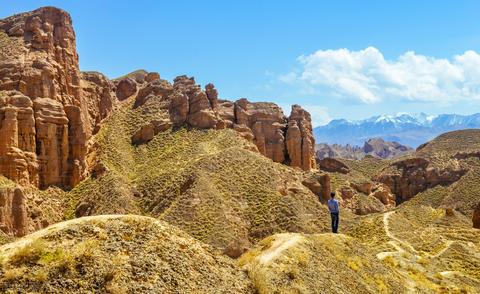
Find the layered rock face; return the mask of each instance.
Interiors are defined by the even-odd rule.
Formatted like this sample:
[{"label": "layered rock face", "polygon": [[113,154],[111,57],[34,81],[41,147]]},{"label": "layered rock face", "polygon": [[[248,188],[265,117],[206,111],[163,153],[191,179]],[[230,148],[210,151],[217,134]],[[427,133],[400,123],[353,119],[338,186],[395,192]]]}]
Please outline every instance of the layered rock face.
[{"label": "layered rock face", "polygon": [[135,100],[134,107],[138,107],[148,103],[156,103],[169,112],[169,121],[153,122],[145,126],[141,126],[131,140],[135,144],[146,142],[152,138],[155,133],[155,123],[162,129],[171,125],[176,127],[186,124],[192,128],[203,129],[216,129],[231,128],[237,131],[241,136],[255,144],[259,152],[276,162],[289,164],[294,167],[298,167],[304,170],[309,170],[315,167],[314,152],[314,141],[310,114],[299,106],[294,104],[289,119],[284,115],[282,109],[273,103],[258,102],[254,103],[243,98],[234,102],[218,99],[218,93],[213,84],[207,84],[204,90],[196,84],[194,79],[186,76],[179,76],[174,81],[173,85],[164,80],[156,79],[148,83],[139,90]]},{"label": "layered rock face", "polygon": [[93,133],[93,134],[97,132],[100,126],[101,121],[111,113],[117,100],[115,93],[115,87],[114,83],[101,73],[95,72],[82,72],[81,77],[82,99],[86,105],[82,108],[82,118],[85,106],[88,112],[89,122],[86,126],[87,134]]},{"label": "layered rock face", "polygon": [[111,111],[114,98],[111,94],[110,83],[107,79],[90,74],[81,75],[78,65],[78,57],[75,46],[75,37],[70,16],[64,11],[49,6],[27,13],[19,14],[0,21],[0,57],[0,131],[2,139],[0,145],[0,173],[21,184],[30,184],[43,188],[52,185],[74,187],[85,175],[86,165],[85,160],[87,140],[96,129],[100,121]]},{"label": "layered rock face", "polygon": [[375,177],[376,181],[383,183],[395,194],[397,198],[396,200],[397,204],[410,199],[418,193],[438,185],[448,185],[453,183],[460,179],[467,171],[454,161],[442,168],[430,166],[430,162],[427,158],[415,157],[396,162],[392,165],[397,169],[393,171],[387,170]]},{"label": "layered rock face", "polygon": [[0,173],[5,176],[12,179],[18,180],[19,183],[26,185],[30,183],[36,185],[39,183],[38,176],[38,164],[36,158],[36,127],[33,106],[33,102],[26,96],[16,91],[0,92]]}]

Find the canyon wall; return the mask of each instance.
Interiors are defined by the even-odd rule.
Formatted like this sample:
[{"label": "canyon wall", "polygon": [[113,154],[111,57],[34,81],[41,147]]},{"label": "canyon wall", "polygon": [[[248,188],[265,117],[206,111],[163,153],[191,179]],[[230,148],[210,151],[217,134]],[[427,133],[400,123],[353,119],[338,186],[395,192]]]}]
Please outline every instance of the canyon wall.
[{"label": "canyon wall", "polygon": [[22,185],[30,185],[43,189],[53,185],[65,188],[72,188],[87,176],[86,154],[89,139],[99,130],[101,121],[111,113],[118,101],[136,95],[135,107],[140,106],[154,96],[165,97],[170,117],[168,121],[152,122],[152,127],[144,126],[137,135],[139,142],[171,126],[187,125],[193,128],[204,129],[233,128],[257,146],[259,152],[275,161],[308,170],[314,167],[314,142],[310,115],[298,105],[293,106],[290,117],[286,117],[278,106],[272,103],[254,103],[242,98],[234,102],[218,99],[218,92],[211,83],[203,89],[191,78],[184,76],[177,77],[172,84],[160,79],[159,74],[140,71],[130,77],[112,81],[98,72],[80,72],[71,17],[65,11],[51,7],[44,7],[31,12],[19,14],[0,20],[0,174]]},{"label": "canyon wall", "polygon": [[0,173],[23,185],[29,184],[41,188],[53,185],[69,188],[74,186],[86,176],[86,165],[85,161],[87,141],[96,130],[99,123],[111,110],[115,98],[111,93],[111,82],[101,76],[92,74],[80,74],[75,43],[75,35],[69,14],[57,8],[45,7],[31,12],[15,15],[0,21]]}]

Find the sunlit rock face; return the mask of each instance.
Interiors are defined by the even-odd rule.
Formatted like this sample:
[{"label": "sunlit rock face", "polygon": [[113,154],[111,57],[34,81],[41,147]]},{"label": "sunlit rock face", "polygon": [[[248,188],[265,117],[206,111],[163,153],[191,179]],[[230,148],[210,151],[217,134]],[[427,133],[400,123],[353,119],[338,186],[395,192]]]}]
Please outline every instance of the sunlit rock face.
[{"label": "sunlit rock face", "polygon": [[2,138],[0,149],[0,173],[21,184],[30,184],[42,188],[52,185],[67,187],[74,187],[85,175],[86,165],[85,160],[87,140],[97,128],[101,120],[108,115],[116,98],[112,94],[110,82],[98,74],[80,74],[75,43],[75,35],[69,14],[57,8],[45,7],[31,12],[16,15],[0,20],[0,133]]},{"label": "sunlit rock face", "polygon": [[[315,168],[314,149],[315,144],[312,132],[311,116],[308,112],[297,105],[292,106],[291,116],[287,118],[280,107],[273,103],[263,102],[250,102],[245,97],[234,102],[218,99],[218,93],[213,84],[207,84],[203,90],[193,79],[186,76],[179,76],[174,81],[173,85],[164,80],[155,79],[145,85],[139,90],[135,100],[134,107],[139,107],[147,103],[156,103],[169,112],[170,123],[175,126],[187,125],[197,129],[218,129],[231,128],[237,131],[244,138],[254,143],[260,153],[276,162],[283,163],[306,170]],[[131,142],[145,142],[153,138],[153,127],[141,126]]]}]

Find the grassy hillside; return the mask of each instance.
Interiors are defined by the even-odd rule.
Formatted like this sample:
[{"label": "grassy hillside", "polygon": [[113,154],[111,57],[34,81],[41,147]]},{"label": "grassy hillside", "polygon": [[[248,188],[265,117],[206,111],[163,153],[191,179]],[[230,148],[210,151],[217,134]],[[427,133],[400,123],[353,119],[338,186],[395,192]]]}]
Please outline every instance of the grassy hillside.
[{"label": "grassy hillside", "polygon": [[269,237],[262,241],[252,250],[241,257],[239,262],[247,271],[259,293],[404,293],[407,289],[401,276],[393,268],[390,264],[378,260],[372,252],[352,238],[341,234],[321,234],[313,235],[291,234],[280,234]]},{"label": "grassy hillside", "polygon": [[358,223],[348,229],[347,233],[372,250],[378,258],[391,265],[407,282],[411,289],[425,293],[444,292],[456,292],[475,293],[480,283],[480,231],[472,228],[471,219],[459,211],[446,211],[444,202],[453,188],[449,187],[438,186],[423,192],[389,212],[381,214],[371,215],[359,218]]},{"label": "grassy hillside", "polygon": [[237,256],[257,241],[271,234],[281,232],[299,232],[314,233],[328,230],[329,218],[326,208],[318,202],[317,197],[301,184],[304,173],[273,161],[251,150],[253,146],[232,130],[204,130],[170,129],[157,135],[148,144],[133,146],[130,140],[132,134],[142,125],[154,119],[164,118],[166,114],[162,109],[161,100],[133,109],[131,101],[124,104],[105,122],[95,140],[95,158],[109,170],[103,175],[85,180],[69,193],[67,217],[71,218],[79,205],[90,207],[93,214],[119,213],[145,214],[165,220],[183,229],[198,239],[214,245],[231,255]]},{"label": "grassy hillside", "polygon": [[76,219],[71,221],[60,223],[14,242],[0,247],[0,292],[85,293],[95,292],[104,293],[172,293],[181,288],[183,293],[206,293],[219,292],[252,293],[250,283],[245,274],[228,258],[220,255],[209,246],[205,245],[166,223],[151,218],[136,216],[98,216]]}]

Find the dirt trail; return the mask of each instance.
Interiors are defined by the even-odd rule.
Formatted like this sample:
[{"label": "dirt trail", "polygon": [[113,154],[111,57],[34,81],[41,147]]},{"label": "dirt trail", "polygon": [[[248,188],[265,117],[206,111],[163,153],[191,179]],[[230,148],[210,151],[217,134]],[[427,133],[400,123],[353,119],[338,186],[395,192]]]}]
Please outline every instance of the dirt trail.
[{"label": "dirt trail", "polygon": [[409,244],[393,235],[390,230],[389,217],[396,211],[392,211],[385,213],[383,216],[383,222],[384,230],[387,236],[391,239],[388,243],[389,244],[393,247],[394,247],[396,251],[389,251],[381,252],[376,255],[378,259],[383,259],[387,257],[388,256],[399,255],[404,253],[407,251],[403,248],[405,247],[409,249],[408,250],[415,252],[417,251]]},{"label": "dirt trail", "polygon": [[275,240],[272,244],[271,247],[259,256],[258,255],[258,259],[260,263],[265,264],[273,260],[279,256],[283,251],[295,245],[303,239],[300,235],[296,234],[294,235],[286,233],[287,234],[281,234],[277,236]]},{"label": "dirt trail", "polygon": [[[385,232],[387,236],[391,239],[388,243],[394,247],[398,251],[394,252],[381,252],[377,254],[377,258],[383,259],[387,256],[396,255],[407,252],[416,256],[419,257],[419,252],[409,243],[405,241],[400,239],[393,234],[390,229],[390,225],[389,221],[390,217],[396,211],[389,211],[383,215],[383,223]],[[434,258],[438,257],[447,251],[450,247],[455,241],[449,240],[445,242],[445,246],[438,252],[434,254],[426,253],[428,252],[423,252],[423,254],[430,258]]]},{"label": "dirt trail", "polygon": [[[387,242],[397,251],[389,251],[381,252],[376,255],[378,259],[384,259],[391,256],[401,265],[396,267],[398,272],[405,277],[405,280],[410,293],[416,293],[419,288],[416,282],[411,279],[407,270],[405,270],[402,264],[414,264],[417,269],[423,272],[427,272],[423,265],[417,262],[422,258],[426,258],[430,259],[437,258],[447,251],[455,241],[451,240],[446,241],[443,248],[435,254],[431,254],[427,252],[419,252],[408,242],[399,238],[392,233],[390,225],[390,218],[396,211],[389,211],[383,215],[383,224],[385,233],[391,240]],[[441,275],[447,277],[457,273],[453,271],[440,272]]]}]

